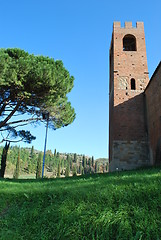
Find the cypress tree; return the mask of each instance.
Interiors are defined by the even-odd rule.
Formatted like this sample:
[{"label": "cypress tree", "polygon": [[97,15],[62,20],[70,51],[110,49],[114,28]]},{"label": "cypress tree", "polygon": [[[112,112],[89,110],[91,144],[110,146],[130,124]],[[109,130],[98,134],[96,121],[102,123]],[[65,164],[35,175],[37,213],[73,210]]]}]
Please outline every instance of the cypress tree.
[{"label": "cypress tree", "polygon": [[94,157],[92,155],[92,167],[94,167]]},{"label": "cypress tree", "polygon": [[106,165],[106,172],[108,172],[108,162]]},{"label": "cypress tree", "polygon": [[80,163],[79,170],[79,174],[83,175],[82,174],[82,163]]},{"label": "cypress tree", "polygon": [[77,154],[75,152],[74,157],[74,161],[76,164],[77,160]]},{"label": "cypress tree", "polygon": [[64,157],[61,161],[61,168],[64,169]]},{"label": "cypress tree", "polygon": [[95,173],[98,173],[99,171],[98,162],[95,162]]},{"label": "cypress tree", "polygon": [[59,160],[60,156],[60,154],[61,153],[57,152],[56,156]]},{"label": "cypress tree", "polygon": [[60,163],[58,163],[58,164],[57,177],[60,177]]},{"label": "cypress tree", "polygon": [[73,170],[73,176],[77,176],[77,170],[76,165],[74,165]]},{"label": "cypress tree", "polygon": [[36,175],[36,179],[41,178],[42,168],[42,153],[41,152],[38,154],[37,163]]},{"label": "cypress tree", "polygon": [[29,157],[28,162],[28,173],[31,173],[32,172],[32,168],[31,159]]},{"label": "cypress tree", "polygon": [[67,158],[66,159],[69,164],[69,154],[67,154]]},{"label": "cypress tree", "polygon": [[92,165],[92,161],[90,157],[88,160],[88,164],[90,168]]},{"label": "cypress tree", "polygon": [[14,174],[14,178],[17,179],[19,178],[20,172],[20,151],[19,149],[18,156],[16,166],[16,168]]},{"label": "cypress tree", "polygon": [[69,166],[70,170],[72,170],[72,160],[70,156],[69,155],[68,153],[67,158],[67,163]]},{"label": "cypress tree", "polygon": [[82,162],[82,166],[85,167],[86,167],[86,162],[85,155],[83,155]]},{"label": "cypress tree", "polygon": [[70,168],[69,163],[66,168],[65,175],[65,177],[69,177],[70,173]]},{"label": "cypress tree", "polygon": [[84,167],[87,167],[88,163],[88,159],[86,157],[86,166]]},{"label": "cypress tree", "polygon": [[7,143],[6,141],[5,147],[3,149],[1,158],[1,162],[0,177],[3,178],[4,178],[5,171],[6,167],[7,155],[10,144],[11,143]]},{"label": "cypress tree", "polygon": [[34,152],[34,146],[32,146],[30,154],[31,160],[33,158]]},{"label": "cypress tree", "polygon": [[54,151],[54,157],[56,157],[56,148]]},{"label": "cypress tree", "polygon": [[29,168],[29,172],[34,172],[36,168],[37,164],[37,158],[34,148],[34,146],[32,146],[30,154],[30,160],[28,170]]}]

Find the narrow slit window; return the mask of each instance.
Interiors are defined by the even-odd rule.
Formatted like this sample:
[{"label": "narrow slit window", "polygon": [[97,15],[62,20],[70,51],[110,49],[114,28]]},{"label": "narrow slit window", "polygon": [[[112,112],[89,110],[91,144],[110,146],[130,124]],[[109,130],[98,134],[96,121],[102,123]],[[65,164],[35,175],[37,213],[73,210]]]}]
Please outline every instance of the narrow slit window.
[{"label": "narrow slit window", "polygon": [[133,77],[131,80],[131,90],[135,90],[136,88],[135,79]]},{"label": "narrow slit window", "polygon": [[123,51],[136,51],[136,40],[135,36],[131,35],[127,34],[129,35],[125,35],[123,39]]}]

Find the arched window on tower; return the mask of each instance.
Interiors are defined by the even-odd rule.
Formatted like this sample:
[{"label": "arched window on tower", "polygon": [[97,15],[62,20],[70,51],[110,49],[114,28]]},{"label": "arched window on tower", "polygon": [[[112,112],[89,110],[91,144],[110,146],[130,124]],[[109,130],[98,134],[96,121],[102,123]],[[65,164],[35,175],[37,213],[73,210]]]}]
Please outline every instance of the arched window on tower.
[{"label": "arched window on tower", "polygon": [[128,34],[129,35],[125,35],[123,39],[123,51],[136,51],[136,40],[135,36]]},{"label": "arched window on tower", "polygon": [[136,88],[135,79],[133,77],[131,80],[131,90],[135,90]]}]

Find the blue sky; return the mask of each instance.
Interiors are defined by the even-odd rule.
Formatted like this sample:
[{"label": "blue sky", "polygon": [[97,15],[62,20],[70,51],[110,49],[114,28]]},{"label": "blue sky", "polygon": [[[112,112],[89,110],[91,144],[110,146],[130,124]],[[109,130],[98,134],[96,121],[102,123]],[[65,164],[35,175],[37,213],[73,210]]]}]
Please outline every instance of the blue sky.
[{"label": "blue sky", "polygon": [[[108,157],[108,118],[109,56],[109,50],[112,32],[113,21],[120,21],[123,27],[125,21],[132,21],[134,27],[137,21],[144,21],[149,76],[151,76],[160,60],[161,50],[161,0],[148,1],[142,0],[129,1],[87,0],[23,0],[0,0],[0,20],[1,24],[0,31],[0,48],[18,47],[36,55],[43,55],[62,60],[64,65],[75,78],[74,88],[69,95],[69,99],[75,109],[77,115],[74,123],[67,127],[53,131],[49,130],[47,145],[47,149],[54,151],[55,147],[60,152],[69,152],[84,154],[96,157]],[[45,130],[43,125],[33,129],[28,127],[37,138],[31,145],[21,143],[20,145],[31,147],[33,144],[35,148],[43,151],[44,146]]]}]

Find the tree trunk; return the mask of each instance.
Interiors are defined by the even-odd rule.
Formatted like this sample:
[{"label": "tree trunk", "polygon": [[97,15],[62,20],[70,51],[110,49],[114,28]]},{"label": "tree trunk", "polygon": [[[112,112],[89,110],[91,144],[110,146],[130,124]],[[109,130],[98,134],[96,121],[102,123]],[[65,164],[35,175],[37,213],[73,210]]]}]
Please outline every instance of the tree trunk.
[{"label": "tree trunk", "polygon": [[7,143],[6,141],[5,148],[4,146],[1,159],[1,163],[0,176],[2,178],[4,178],[5,171],[6,165],[7,155],[10,143]]},{"label": "tree trunk", "polygon": [[21,104],[21,100],[20,99],[15,107],[6,118],[5,120],[4,118],[4,120],[0,122],[0,128],[4,126],[5,126],[5,125],[9,119],[13,116],[16,111],[17,111]]}]

